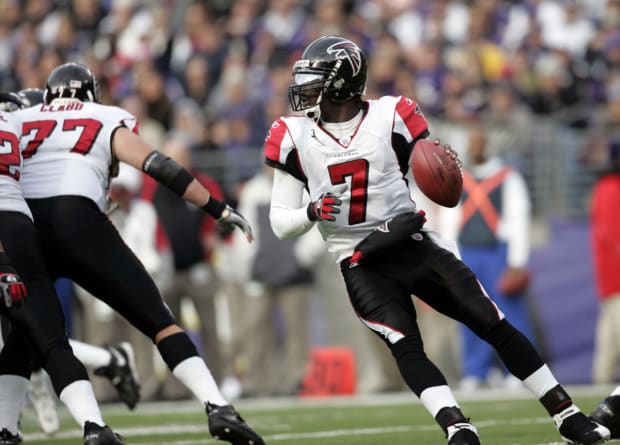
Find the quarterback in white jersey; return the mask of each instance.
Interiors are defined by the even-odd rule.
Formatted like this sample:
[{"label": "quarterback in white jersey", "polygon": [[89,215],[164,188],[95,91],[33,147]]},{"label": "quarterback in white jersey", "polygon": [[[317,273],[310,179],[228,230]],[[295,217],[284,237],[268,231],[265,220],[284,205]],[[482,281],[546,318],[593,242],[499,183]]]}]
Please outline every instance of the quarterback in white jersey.
[{"label": "quarterback in white jersey", "polygon": [[[338,263],[351,256],[356,245],[382,223],[397,215],[417,210],[405,179],[409,153],[408,144],[428,134],[427,124],[417,104],[408,98],[387,96],[377,100],[368,101],[366,109],[360,110],[355,119],[357,127],[352,135],[344,140],[339,140],[335,129],[336,138],[329,130],[334,124],[316,122],[305,117],[291,116],[278,119],[271,127],[265,145],[265,153],[268,164],[285,168],[288,161],[292,173],[306,184],[311,193],[310,199],[315,202],[321,195],[335,190],[344,211],[337,216],[333,222],[318,222],[319,229]],[[395,147],[392,143],[393,135],[401,136],[403,144]],[[291,156],[299,161],[298,165],[288,160]],[[391,120],[385,116],[394,116]],[[386,201],[385,196],[392,197]]]},{"label": "quarterback in white jersey", "polygon": [[20,144],[24,160],[22,189],[39,232],[46,264],[53,278],[66,277],[109,305],[155,343],[163,359],[171,371],[201,402],[208,416],[208,424],[211,435],[234,444],[264,444],[263,440],[222,396],[212,375],[188,335],[178,324],[164,302],[155,283],[140,261],[125,243],[103,210],[110,177],[115,173],[115,164],[119,161],[140,169],[186,200],[201,208],[229,229],[239,228],[251,242],[253,232],[244,217],[226,203],[215,198],[182,166],[149,146],[137,134],[137,121],[132,115],[116,107],[99,104],[98,84],[95,75],[83,65],[69,62],[54,69],[47,79],[43,105],[18,112],[22,127]]},{"label": "quarterback in white jersey", "polygon": [[[510,324],[486,293],[471,270],[436,238],[422,229],[426,217],[411,200],[406,178],[414,142],[429,135],[425,118],[414,101],[404,97],[383,97],[373,100],[362,100],[366,85],[367,63],[364,53],[354,42],[339,36],[325,36],[311,42],[293,67],[294,82],[289,88],[289,100],[294,111],[305,113],[300,116],[279,118],[272,126],[265,141],[265,162],[275,168],[269,219],[275,234],[281,238],[297,237],[316,223],[340,267],[352,306],[362,322],[382,339],[393,355],[404,379],[445,433],[449,445],[481,445],[477,430],[462,413],[443,375],[425,354],[411,295],[416,296],[438,311],[466,325],[480,337],[492,345],[507,369],[531,390],[554,419],[562,437],[570,444],[596,444],[609,438],[609,430],[589,419],[576,407],[528,339]],[[446,145],[447,155],[457,157]],[[304,199],[306,190],[311,200]]]}]

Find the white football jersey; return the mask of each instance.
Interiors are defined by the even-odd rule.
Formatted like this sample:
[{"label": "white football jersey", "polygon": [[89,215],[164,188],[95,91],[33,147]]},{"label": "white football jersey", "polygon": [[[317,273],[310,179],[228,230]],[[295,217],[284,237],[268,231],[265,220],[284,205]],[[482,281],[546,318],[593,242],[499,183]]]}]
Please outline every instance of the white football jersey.
[{"label": "white football jersey", "polygon": [[22,158],[20,154],[19,147],[20,121],[13,113],[0,113],[0,211],[13,211],[22,213],[32,219],[32,215],[23,197],[19,181],[22,174]]},{"label": "white football jersey", "polygon": [[45,198],[66,195],[76,195],[90,198],[103,210],[110,178],[110,167],[112,163],[111,138],[117,128],[123,126],[137,132],[137,121],[134,116],[121,108],[90,102],[62,98],[53,100],[50,105],[42,105],[15,112],[21,120],[21,130],[20,147],[23,159],[23,172],[21,182],[22,191],[25,198]]},{"label": "white football jersey", "polygon": [[[323,129],[319,122],[304,116],[289,116],[278,119],[271,127],[265,143],[265,155],[267,164],[285,171],[305,183],[312,200],[317,200],[323,193],[332,192],[339,196],[342,202],[340,214],[335,214],[335,221],[318,221],[319,230],[328,244],[328,248],[338,262],[351,255],[356,244],[387,220],[399,214],[416,209],[405,178],[408,168],[412,142],[428,133],[426,120],[415,102],[405,97],[384,96],[376,100],[370,100],[361,122],[355,132],[345,145]],[[401,144],[394,144],[394,136],[400,137]]]}]

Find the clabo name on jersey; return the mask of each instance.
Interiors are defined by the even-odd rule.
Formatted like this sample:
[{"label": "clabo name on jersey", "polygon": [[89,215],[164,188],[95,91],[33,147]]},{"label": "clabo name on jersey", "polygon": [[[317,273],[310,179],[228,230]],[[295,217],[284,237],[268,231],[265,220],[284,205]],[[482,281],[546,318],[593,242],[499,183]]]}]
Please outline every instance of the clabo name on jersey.
[{"label": "clabo name on jersey", "polygon": [[59,104],[42,105],[39,111],[47,111],[51,112],[60,111],[64,111],[81,110],[83,107],[83,103],[76,101],[74,102]]}]

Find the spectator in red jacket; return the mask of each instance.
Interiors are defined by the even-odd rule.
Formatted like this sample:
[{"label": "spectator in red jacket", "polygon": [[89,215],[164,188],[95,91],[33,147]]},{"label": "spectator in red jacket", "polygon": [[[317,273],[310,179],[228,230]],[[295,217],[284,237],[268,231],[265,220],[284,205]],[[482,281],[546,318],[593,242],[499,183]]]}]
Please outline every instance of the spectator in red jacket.
[{"label": "spectator in red jacket", "polygon": [[593,365],[593,382],[598,383],[608,383],[615,382],[620,360],[620,304],[620,239],[620,231],[618,227],[620,220],[620,155],[620,139],[610,143],[610,171],[599,179],[593,190],[591,219],[592,223],[592,244],[596,278],[601,306],[596,331],[596,336]]}]

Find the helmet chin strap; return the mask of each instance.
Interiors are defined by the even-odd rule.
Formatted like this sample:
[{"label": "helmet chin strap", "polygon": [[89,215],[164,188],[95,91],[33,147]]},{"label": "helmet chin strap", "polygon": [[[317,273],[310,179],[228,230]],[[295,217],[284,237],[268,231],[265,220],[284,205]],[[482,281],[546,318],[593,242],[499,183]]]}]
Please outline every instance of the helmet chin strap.
[{"label": "helmet chin strap", "polygon": [[309,108],[304,111],[305,116],[314,120],[317,121],[320,119],[321,112],[320,108],[320,104],[322,100],[323,96],[323,91],[325,90],[322,90],[317,98],[315,105]]},{"label": "helmet chin strap", "polygon": [[315,105],[315,106],[304,111],[305,115],[305,116],[314,120],[317,121],[320,119],[320,115],[321,113],[319,105]]}]

